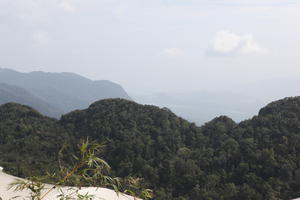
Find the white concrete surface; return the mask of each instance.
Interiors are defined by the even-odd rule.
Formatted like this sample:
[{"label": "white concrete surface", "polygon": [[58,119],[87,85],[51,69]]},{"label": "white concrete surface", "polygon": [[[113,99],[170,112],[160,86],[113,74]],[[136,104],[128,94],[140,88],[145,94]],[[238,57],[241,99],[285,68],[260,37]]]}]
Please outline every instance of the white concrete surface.
[{"label": "white concrete surface", "polygon": [[[29,191],[22,191],[18,192],[13,190],[13,189],[8,190],[9,184],[20,178],[9,175],[0,170],[0,197],[4,200],[8,200],[11,198],[18,196],[18,197],[13,200],[24,200],[24,197],[26,197],[30,194]],[[87,187],[89,188],[82,188],[79,192],[80,194],[84,194],[88,193],[90,195],[94,195],[95,199],[96,200],[136,200],[132,197],[121,193],[118,196],[115,191],[109,189],[103,188]],[[57,195],[61,193],[57,190],[57,189],[55,190],[54,190],[46,196],[45,200],[58,200]],[[63,191],[69,194],[72,192],[74,192],[74,188],[70,187],[66,187],[62,188]],[[51,185],[47,185],[47,188],[51,187]]]}]

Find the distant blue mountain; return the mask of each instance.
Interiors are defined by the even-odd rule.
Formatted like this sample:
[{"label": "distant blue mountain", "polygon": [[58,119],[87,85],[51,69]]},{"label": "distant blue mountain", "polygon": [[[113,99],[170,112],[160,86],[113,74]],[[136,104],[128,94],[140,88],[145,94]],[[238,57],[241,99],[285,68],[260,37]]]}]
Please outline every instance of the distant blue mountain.
[{"label": "distant blue mountain", "polygon": [[27,105],[37,110],[43,114],[52,117],[59,117],[63,112],[62,110],[54,106],[53,106],[39,98],[35,96],[21,87],[0,83],[0,104],[5,104],[9,102],[12,102]]},{"label": "distant blue mountain", "polygon": [[[2,87],[6,89],[6,96],[2,93],[3,102],[9,101],[13,101],[31,106],[44,114],[57,117],[72,110],[85,108],[95,101],[108,98],[116,98],[131,99],[122,87],[122,86],[107,80],[102,80],[94,81],[73,73],[51,73],[39,71],[27,73],[22,73],[9,69],[0,69],[0,83],[3,83]],[[45,112],[42,108],[47,107],[54,112]],[[39,106],[35,106],[32,102],[39,102]],[[7,95],[10,88],[11,95]],[[14,86],[16,87],[8,87],[8,85]],[[24,93],[24,96],[20,95]]]}]

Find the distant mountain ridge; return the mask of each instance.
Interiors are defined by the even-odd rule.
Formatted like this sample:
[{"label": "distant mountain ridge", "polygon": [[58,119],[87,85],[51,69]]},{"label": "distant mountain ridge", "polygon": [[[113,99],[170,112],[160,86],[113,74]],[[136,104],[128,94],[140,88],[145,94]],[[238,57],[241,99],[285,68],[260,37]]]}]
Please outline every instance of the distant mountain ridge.
[{"label": "distant mountain ridge", "polygon": [[0,83],[0,104],[3,104],[11,102],[27,105],[37,110],[43,114],[52,117],[58,117],[63,111],[58,108],[53,106],[39,98],[35,96],[26,90],[20,87],[6,84],[4,83]]},{"label": "distant mountain ridge", "polygon": [[[124,89],[120,85],[107,80],[101,80],[93,81],[89,79],[73,73],[63,72],[65,73],[53,73],[38,71],[27,73],[23,73],[8,69],[0,69],[0,83],[16,86],[22,88],[34,96],[57,110],[55,115],[53,116],[58,117],[62,114],[77,109],[82,109],[88,107],[93,102],[101,99],[112,98],[122,98],[130,100],[131,99]],[[48,114],[41,109],[25,101],[24,102],[16,101],[19,103],[29,105],[35,108],[44,114]]]}]

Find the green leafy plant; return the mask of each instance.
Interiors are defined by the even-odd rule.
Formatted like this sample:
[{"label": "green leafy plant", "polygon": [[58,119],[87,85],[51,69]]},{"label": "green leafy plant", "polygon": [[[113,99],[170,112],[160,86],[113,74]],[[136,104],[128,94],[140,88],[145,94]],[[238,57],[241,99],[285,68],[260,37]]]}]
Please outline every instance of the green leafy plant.
[{"label": "green leafy plant", "polygon": [[124,193],[135,197],[139,197],[145,200],[152,199],[153,197],[153,191],[150,189],[146,189],[143,185],[143,180],[142,178],[126,177],[127,178],[123,179],[123,187],[125,188]]},{"label": "green leafy plant", "polygon": [[[62,167],[60,173],[51,175],[48,175],[44,177],[33,177],[22,180],[17,180],[10,185],[10,189],[14,189],[15,191],[30,190],[30,195],[28,198],[32,200],[43,200],[55,189],[60,191],[60,193],[57,197],[61,200],[80,199],[84,200],[88,200],[93,199],[93,196],[88,194],[83,195],[78,193],[79,189],[85,184],[91,184],[98,187],[100,186],[104,187],[108,187],[113,189],[119,194],[120,182],[120,178],[113,178],[108,175],[110,168],[109,164],[105,161],[97,156],[97,155],[103,151],[105,145],[94,142],[89,142],[88,139],[79,144],[79,156],[74,156],[75,164],[70,168]],[[61,188],[61,187],[65,185],[70,185],[74,186],[71,193],[65,194]],[[44,182],[50,178],[58,179],[51,187],[47,189]]]}]

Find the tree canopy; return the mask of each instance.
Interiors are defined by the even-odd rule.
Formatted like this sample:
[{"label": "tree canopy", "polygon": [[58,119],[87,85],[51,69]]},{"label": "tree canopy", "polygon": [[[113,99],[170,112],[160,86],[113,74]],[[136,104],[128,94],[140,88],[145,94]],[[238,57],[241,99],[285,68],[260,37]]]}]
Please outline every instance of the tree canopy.
[{"label": "tree canopy", "polygon": [[[274,102],[261,109],[258,115],[248,120],[238,123],[225,116],[218,117],[200,127],[177,116],[168,109],[161,109],[155,106],[141,105],[131,101],[120,99],[112,99],[102,100],[94,103],[86,110],[77,110],[63,116],[59,121],[45,117],[28,107],[15,104],[7,104],[0,107],[0,165],[4,166],[7,171],[20,176],[30,176],[44,173],[45,170],[56,171],[52,162],[59,162],[58,153],[62,146],[65,145],[69,148],[62,153],[69,154],[75,151],[75,145],[79,140],[87,137],[91,140],[105,143],[107,147],[103,157],[112,166],[112,172],[115,176],[124,177],[128,176],[141,177],[145,180],[145,187],[154,189],[156,200],[182,200],[187,199],[196,200],[200,199],[209,200],[261,200],[290,199],[300,195],[300,97],[293,97]],[[69,160],[65,158],[64,163],[69,164]]]}]

